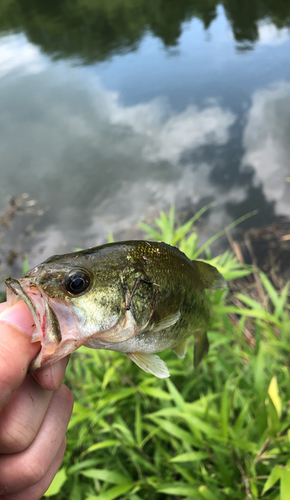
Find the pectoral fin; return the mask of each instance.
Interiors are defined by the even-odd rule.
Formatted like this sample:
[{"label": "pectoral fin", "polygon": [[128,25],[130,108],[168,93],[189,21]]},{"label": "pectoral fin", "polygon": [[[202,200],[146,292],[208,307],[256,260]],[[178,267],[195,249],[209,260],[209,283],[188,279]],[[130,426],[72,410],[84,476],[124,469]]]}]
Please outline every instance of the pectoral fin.
[{"label": "pectoral fin", "polygon": [[203,358],[208,352],[209,348],[209,343],[208,339],[207,334],[205,331],[195,342],[194,349],[194,367],[196,368],[199,364]]},{"label": "pectoral fin", "polygon": [[182,287],[180,287],[172,292],[170,296],[165,300],[161,303],[158,304],[152,316],[148,327],[148,331],[153,332],[157,332],[164,329],[168,328],[174,325],[179,320],[180,316],[180,306],[182,302],[184,291]]},{"label": "pectoral fin", "polygon": [[180,310],[177,311],[177,312],[171,315],[164,318],[155,324],[152,324],[152,327],[148,329],[148,331],[153,332],[157,332],[164,329],[168,328],[172,326],[179,320],[180,316]]},{"label": "pectoral fin", "polygon": [[126,310],[125,317],[122,321],[118,321],[115,326],[108,330],[100,331],[102,332],[97,332],[94,336],[95,338],[111,343],[122,342],[131,338],[138,332],[138,327],[134,318],[130,310]]},{"label": "pectoral fin", "polygon": [[147,373],[151,373],[159,378],[166,378],[170,376],[168,369],[165,363],[158,355],[135,352],[136,353],[127,353],[131,360]]},{"label": "pectoral fin", "polygon": [[180,359],[184,358],[187,350],[187,339],[185,339],[174,347],[173,346],[172,350]]}]

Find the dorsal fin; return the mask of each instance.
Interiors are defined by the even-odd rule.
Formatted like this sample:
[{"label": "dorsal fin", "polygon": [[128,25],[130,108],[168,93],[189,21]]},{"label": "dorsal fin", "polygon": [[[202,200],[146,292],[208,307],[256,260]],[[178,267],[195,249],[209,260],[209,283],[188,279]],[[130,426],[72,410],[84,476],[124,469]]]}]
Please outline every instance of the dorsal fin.
[{"label": "dorsal fin", "polygon": [[202,261],[195,260],[193,261],[197,268],[202,282],[205,288],[216,289],[223,289],[227,288],[227,283],[223,277],[215,267],[209,264]]}]

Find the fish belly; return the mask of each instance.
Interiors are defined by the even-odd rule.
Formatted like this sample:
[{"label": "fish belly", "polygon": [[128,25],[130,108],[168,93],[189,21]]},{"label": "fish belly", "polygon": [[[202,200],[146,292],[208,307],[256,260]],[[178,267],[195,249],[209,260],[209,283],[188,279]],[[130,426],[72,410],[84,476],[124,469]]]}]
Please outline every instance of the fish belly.
[{"label": "fish belly", "polygon": [[124,353],[142,352],[143,353],[155,353],[172,348],[195,332],[182,329],[172,328],[168,328],[157,332],[142,332],[129,339],[122,342],[114,343],[101,341],[97,338],[91,338],[84,346],[97,349],[106,349]]}]

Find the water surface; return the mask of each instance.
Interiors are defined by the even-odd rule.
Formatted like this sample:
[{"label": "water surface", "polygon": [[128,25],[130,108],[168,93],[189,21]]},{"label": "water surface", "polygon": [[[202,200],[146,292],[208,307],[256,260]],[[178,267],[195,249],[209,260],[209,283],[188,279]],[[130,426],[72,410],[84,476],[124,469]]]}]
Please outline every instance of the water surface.
[{"label": "water surface", "polygon": [[260,213],[247,222],[248,227],[269,225],[290,214],[290,2],[251,1],[241,2],[148,1],[84,2],[78,1],[41,3],[31,0],[23,0],[0,4],[0,135],[1,203],[24,192],[29,194],[45,212],[37,228],[37,240],[29,257],[31,265],[39,261],[38,251],[42,249],[41,260],[54,253],[100,244],[105,241],[109,232],[126,237],[134,235],[137,222],[142,218],[151,217],[174,202],[178,210],[191,213],[209,202],[217,202],[204,220],[202,238],[210,236],[238,217],[257,208]]}]

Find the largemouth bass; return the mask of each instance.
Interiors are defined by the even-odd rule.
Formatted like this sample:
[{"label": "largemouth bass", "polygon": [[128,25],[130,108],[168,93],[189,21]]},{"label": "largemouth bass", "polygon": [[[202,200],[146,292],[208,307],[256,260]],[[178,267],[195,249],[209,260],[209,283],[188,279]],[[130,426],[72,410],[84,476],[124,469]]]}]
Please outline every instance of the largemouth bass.
[{"label": "largemouth bass", "polygon": [[63,255],[55,255],[28,272],[18,280],[10,278],[6,280],[8,305],[12,305],[15,301],[23,299],[31,311],[35,324],[32,342],[40,341],[41,349],[29,368],[30,373],[53,363],[84,345],[91,348],[112,350],[127,354],[140,368],[160,378],[169,377],[168,367],[155,353],[171,348],[178,357],[183,358],[186,352],[188,336],[195,335],[194,364],[196,367],[208,350],[209,345],[206,332],[210,315],[209,306],[205,292],[207,288],[217,289],[226,287],[225,280],[214,267],[201,261],[190,261],[179,249],[161,242],[141,241],[125,241]]}]

